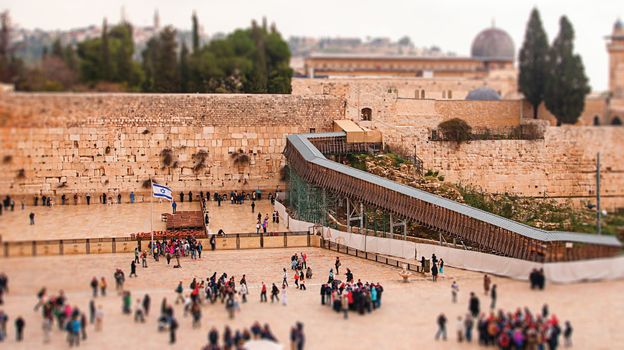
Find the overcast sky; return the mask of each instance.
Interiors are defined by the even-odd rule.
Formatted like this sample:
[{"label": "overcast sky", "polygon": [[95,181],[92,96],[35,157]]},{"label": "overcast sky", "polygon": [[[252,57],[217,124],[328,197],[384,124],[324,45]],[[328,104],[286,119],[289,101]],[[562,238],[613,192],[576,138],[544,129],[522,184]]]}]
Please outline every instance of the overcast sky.
[{"label": "overcast sky", "polygon": [[436,45],[447,51],[453,51],[460,55],[469,55],[472,40],[479,31],[490,26],[494,20],[497,27],[506,30],[514,40],[517,51],[522,42],[526,22],[532,7],[538,6],[550,41],[554,38],[558,30],[558,20],[561,15],[567,15],[573,24],[576,32],[576,50],[582,55],[593,90],[605,90],[608,83],[608,57],[606,53],[604,36],[610,34],[615,20],[624,15],[624,1],[618,0],[469,0],[308,0],[114,0],[1,0],[0,9],[10,9],[14,22],[24,28],[65,29],[101,23],[104,16],[111,22],[118,22],[123,6],[129,20],[136,25],[148,25],[152,23],[155,8],[159,10],[162,25],[171,24],[179,28],[190,28],[190,17],[194,9],[206,33],[227,32],[238,27],[247,26],[252,18],[260,19],[264,15],[270,22],[274,22],[285,37],[296,35],[317,36],[355,36],[364,38],[368,36],[385,36],[396,39],[404,35],[409,36],[418,47]]}]

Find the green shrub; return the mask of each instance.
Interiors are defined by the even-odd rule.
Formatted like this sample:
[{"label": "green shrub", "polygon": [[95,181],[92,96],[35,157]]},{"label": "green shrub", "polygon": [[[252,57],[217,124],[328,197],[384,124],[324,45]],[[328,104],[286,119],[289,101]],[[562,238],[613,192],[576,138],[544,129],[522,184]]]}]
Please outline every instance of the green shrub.
[{"label": "green shrub", "polygon": [[461,119],[457,118],[454,118],[443,122],[438,125],[438,131],[441,133],[444,140],[460,142],[471,140],[472,128],[468,123]]}]

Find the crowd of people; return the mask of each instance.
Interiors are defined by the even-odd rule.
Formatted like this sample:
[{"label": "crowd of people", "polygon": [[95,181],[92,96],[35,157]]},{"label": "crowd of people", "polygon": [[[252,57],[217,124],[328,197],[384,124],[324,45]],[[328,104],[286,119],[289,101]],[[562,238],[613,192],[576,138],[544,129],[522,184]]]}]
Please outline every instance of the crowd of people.
[{"label": "crowd of people", "polygon": [[[560,338],[563,337],[564,345],[569,348],[572,344],[572,337],[573,329],[569,321],[564,321],[563,329],[557,317],[549,314],[548,308],[545,304],[541,313],[533,313],[528,308],[518,309],[513,312],[493,311],[488,314],[482,313],[476,317],[472,312],[467,314],[463,319],[460,315],[457,319],[456,333],[458,342],[473,342],[473,328],[477,333],[477,343],[483,346],[492,346],[503,350],[522,349],[532,350],[545,349],[556,350],[560,344]],[[438,318],[438,331],[435,339],[441,337],[446,340],[446,317],[442,313]]]},{"label": "crowd of people", "polygon": [[[256,321],[251,327],[240,330],[238,329],[233,331],[229,326],[225,326],[221,344],[218,330],[213,326],[208,334],[208,344],[202,350],[240,350],[245,349],[245,344],[254,340],[265,340],[277,342],[276,338],[273,334],[268,324],[261,325]],[[303,332],[303,323],[297,322],[291,329],[290,333],[291,347],[294,350],[299,350],[303,349],[305,341],[305,336]]]}]

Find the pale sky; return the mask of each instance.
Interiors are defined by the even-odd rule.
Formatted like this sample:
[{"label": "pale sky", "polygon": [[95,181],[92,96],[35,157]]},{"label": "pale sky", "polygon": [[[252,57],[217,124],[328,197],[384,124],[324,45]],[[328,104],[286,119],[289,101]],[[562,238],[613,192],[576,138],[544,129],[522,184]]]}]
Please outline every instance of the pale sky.
[{"label": "pale sky", "polygon": [[437,0],[255,0],[27,0],[1,0],[0,9],[9,9],[14,22],[24,28],[65,29],[101,23],[104,16],[111,22],[118,22],[123,6],[129,20],[136,25],[147,25],[152,23],[154,10],[158,8],[162,25],[171,24],[179,28],[191,28],[190,19],[193,9],[197,12],[201,24],[208,35],[217,32],[228,32],[235,28],[247,26],[253,18],[260,20],[265,15],[269,22],[275,22],[284,36],[355,36],[363,38],[383,36],[396,39],[404,35],[408,35],[417,46],[437,45],[445,51],[453,51],[460,55],[469,55],[472,41],[479,31],[490,26],[494,19],[496,27],[506,30],[513,38],[517,52],[523,40],[525,27],[531,8],[535,6],[539,8],[550,42],[558,32],[558,20],[561,15],[567,15],[574,27],[576,34],[575,48],[583,58],[592,89],[596,91],[605,90],[608,83],[608,58],[605,46],[604,36],[610,34],[615,20],[624,15],[624,2],[619,0]]}]

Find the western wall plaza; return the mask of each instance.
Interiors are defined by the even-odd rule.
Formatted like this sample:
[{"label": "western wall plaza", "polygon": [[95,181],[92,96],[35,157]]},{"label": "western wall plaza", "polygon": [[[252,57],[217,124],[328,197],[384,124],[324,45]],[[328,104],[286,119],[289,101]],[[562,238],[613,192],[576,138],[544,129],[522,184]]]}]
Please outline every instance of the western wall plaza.
[{"label": "western wall plaza", "polygon": [[498,3],[488,0],[424,4],[402,0],[325,2],[308,7],[273,0],[224,3],[147,1],[127,2],[8,0],[0,6],[0,349],[204,349],[208,350],[271,349],[472,349],[535,350],[624,348],[624,39],[624,22],[617,17],[622,5],[610,0],[595,6],[577,0]]}]

